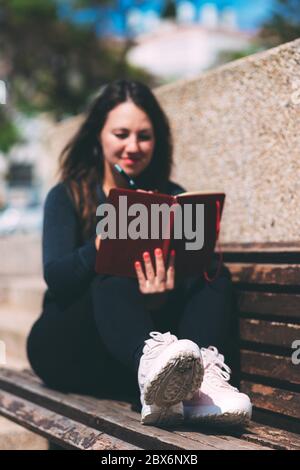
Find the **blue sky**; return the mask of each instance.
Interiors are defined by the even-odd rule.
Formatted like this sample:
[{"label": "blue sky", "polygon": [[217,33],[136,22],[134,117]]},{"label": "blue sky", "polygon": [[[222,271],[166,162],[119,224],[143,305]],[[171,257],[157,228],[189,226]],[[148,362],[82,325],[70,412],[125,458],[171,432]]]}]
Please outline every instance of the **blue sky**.
[{"label": "blue sky", "polygon": [[[204,4],[214,4],[220,12],[226,8],[231,8],[235,11],[238,25],[241,30],[250,30],[257,29],[268,16],[272,10],[272,5],[275,0],[188,0],[196,6],[199,11]],[[120,15],[121,7],[126,8],[137,6],[135,0],[119,0],[111,2],[113,6],[102,10],[102,31],[107,30],[107,32],[118,32],[122,31],[122,15]],[[84,11],[77,12],[73,17],[77,23],[93,23],[95,20],[95,10],[91,9],[87,9]],[[160,12],[165,3],[163,0],[145,0],[139,8],[144,11],[154,10]],[[68,0],[62,0],[61,4],[63,13],[65,7],[68,8]],[[177,5],[184,0],[176,0]]]},{"label": "blue sky", "polygon": [[221,7],[225,4],[230,4],[231,7],[234,8],[237,13],[238,24],[241,29],[251,29],[259,27],[263,20],[268,17],[272,9],[273,0],[227,0],[219,0],[212,2]]}]

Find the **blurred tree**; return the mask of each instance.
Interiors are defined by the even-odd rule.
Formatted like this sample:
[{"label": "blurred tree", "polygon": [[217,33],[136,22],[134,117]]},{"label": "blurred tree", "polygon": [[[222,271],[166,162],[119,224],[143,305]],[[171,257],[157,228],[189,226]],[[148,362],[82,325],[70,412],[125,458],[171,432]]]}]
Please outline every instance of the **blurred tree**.
[{"label": "blurred tree", "polygon": [[[127,21],[129,12],[134,8],[137,8],[146,3],[146,0],[119,0],[115,1],[109,0],[72,0],[72,4],[75,9],[89,8],[93,8],[95,13],[95,31],[101,35],[101,28],[105,22],[107,17],[103,13],[103,7],[109,7],[119,14],[119,20],[120,22],[119,26],[123,41],[118,44],[118,59],[116,71],[118,77],[126,75],[126,71],[128,68],[127,59],[127,55],[130,49],[135,45],[135,41]],[[153,77],[145,72],[143,77],[140,70],[140,78],[150,85],[154,86],[160,83]]]},{"label": "blurred tree", "polygon": [[273,12],[270,18],[262,27],[259,36],[265,46],[272,47],[285,42],[291,41],[300,37],[300,0],[276,0],[273,8]]},{"label": "blurred tree", "polygon": [[4,153],[8,152],[12,145],[17,143],[22,139],[13,121],[8,114],[3,106],[0,106],[0,151]]},{"label": "blurred tree", "polygon": [[103,11],[101,7],[110,7],[119,14],[120,23],[121,29],[122,34],[126,41],[131,35],[130,29],[128,28],[127,19],[129,13],[133,8],[137,8],[143,5],[147,0],[119,0],[115,1],[111,0],[72,0],[74,7],[79,9],[84,8],[93,8],[95,12],[95,23],[98,30],[101,25],[102,21],[106,21],[102,13]]},{"label": "blurred tree", "polygon": [[175,0],[167,0],[161,14],[161,17],[165,19],[175,19],[176,17],[176,4]]},{"label": "blurred tree", "polygon": [[250,55],[257,54],[255,53],[261,52],[265,49],[260,43],[259,41],[253,40],[250,45],[246,48],[240,50],[232,51],[224,50],[220,52],[219,53],[216,61],[210,68],[212,69],[227,63],[230,62],[241,59]]},{"label": "blurred tree", "polygon": [[96,7],[100,6],[109,5],[113,3],[116,3],[111,0],[72,0],[73,5],[76,7],[76,6],[80,8],[89,7]]},{"label": "blurred tree", "polygon": [[6,79],[10,85],[12,105],[27,113],[35,111],[51,111],[58,120],[65,116],[79,113],[84,107],[89,97],[96,93],[100,86],[110,80],[124,76],[141,79],[149,82],[149,76],[141,71],[128,66],[124,61],[122,56],[123,52],[119,45],[100,41],[95,32],[87,27],[79,26],[66,19],[61,19],[58,13],[58,2],[54,0],[0,0],[0,60],[6,64]]}]

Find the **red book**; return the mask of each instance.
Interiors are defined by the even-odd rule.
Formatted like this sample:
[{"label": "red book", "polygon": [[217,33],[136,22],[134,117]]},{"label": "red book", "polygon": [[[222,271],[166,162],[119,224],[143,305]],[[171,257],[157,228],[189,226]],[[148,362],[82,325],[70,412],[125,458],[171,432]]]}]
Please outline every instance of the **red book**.
[{"label": "red book", "polygon": [[[97,253],[95,270],[99,274],[109,274],[119,276],[136,277],[134,262],[139,260],[144,267],[143,252],[149,251],[155,269],[155,262],[154,251],[156,247],[162,249],[164,260],[167,267],[171,250],[175,248],[175,271],[181,277],[197,275],[203,273],[209,265],[214,251],[220,228],[220,223],[225,197],[225,193],[207,192],[186,192],[175,196],[166,194],[142,192],[126,189],[115,188],[110,191],[106,204],[109,204],[109,212],[105,211],[103,206],[97,229],[99,235],[100,221],[103,222],[100,248]],[[108,234],[108,238],[104,238],[103,226]]]}]

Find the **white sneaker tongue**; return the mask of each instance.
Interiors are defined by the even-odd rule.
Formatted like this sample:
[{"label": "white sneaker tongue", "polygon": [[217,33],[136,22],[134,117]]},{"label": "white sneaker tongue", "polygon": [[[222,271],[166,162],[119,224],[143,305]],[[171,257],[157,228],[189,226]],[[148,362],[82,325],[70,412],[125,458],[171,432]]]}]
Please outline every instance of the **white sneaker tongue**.
[{"label": "white sneaker tongue", "polygon": [[211,347],[207,348],[201,348],[202,355],[204,366],[205,368],[211,365],[211,364],[215,364],[219,366],[218,367],[222,368],[222,365],[226,365],[224,363],[224,356],[221,354],[215,349],[211,349]]},{"label": "white sneaker tongue", "polygon": [[151,346],[156,345],[154,344],[159,344],[161,345],[163,343],[167,345],[170,344],[176,340],[177,338],[169,332],[162,334],[157,332],[154,332],[150,333],[151,338],[145,341],[145,342]]},{"label": "white sneaker tongue", "polygon": [[155,352],[159,352],[160,351],[165,347],[177,340],[176,336],[172,335],[171,334],[170,332],[162,334],[157,332],[153,332],[149,334],[153,337],[145,341],[146,345],[143,352],[147,354],[153,351],[155,356]]}]

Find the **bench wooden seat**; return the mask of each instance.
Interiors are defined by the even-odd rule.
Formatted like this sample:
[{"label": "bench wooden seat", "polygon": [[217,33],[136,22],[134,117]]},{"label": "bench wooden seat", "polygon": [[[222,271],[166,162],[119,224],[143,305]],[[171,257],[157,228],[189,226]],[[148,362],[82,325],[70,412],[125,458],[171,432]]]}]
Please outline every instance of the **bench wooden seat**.
[{"label": "bench wooden seat", "polygon": [[300,255],[290,247],[274,247],[248,246],[250,247],[223,247],[225,263],[231,271],[237,294],[237,317],[239,321],[240,341],[240,383],[242,391],[249,394],[254,405],[253,422],[243,430],[233,429],[220,430],[185,424],[174,429],[166,429],[140,425],[140,415],[130,403],[59,392],[45,387],[30,370],[16,371],[5,368],[0,369],[0,414],[47,438],[51,442],[68,449],[171,450],[231,450],[300,449],[300,365],[292,364],[292,342],[300,338]]},{"label": "bench wooden seat", "polygon": [[141,425],[139,412],[133,411],[130,403],[96,398],[74,394],[67,394],[46,388],[32,372],[27,370],[19,372],[3,368],[0,371],[0,413],[10,419],[46,437],[53,442],[65,448],[72,449],[111,449],[125,450],[144,449],[159,450],[255,450],[278,449],[300,449],[300,436],[289,432],[253,423],[243,431],[233,430],[219,431],[196,426],[179,426],[175,429],[165,429]]}]

